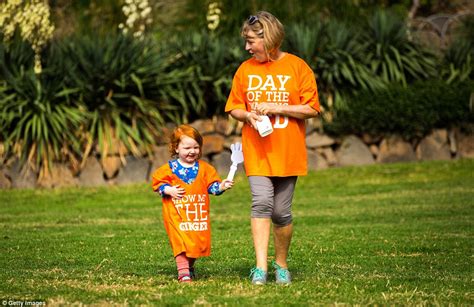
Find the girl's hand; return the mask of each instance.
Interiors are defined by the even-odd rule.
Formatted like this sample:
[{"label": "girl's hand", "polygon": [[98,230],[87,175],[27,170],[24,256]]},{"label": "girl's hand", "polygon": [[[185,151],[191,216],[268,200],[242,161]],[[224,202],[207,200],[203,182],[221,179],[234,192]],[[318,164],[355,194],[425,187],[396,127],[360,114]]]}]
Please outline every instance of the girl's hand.
[{"label": "girl's hand", "polygon": [[234,181],[233,180],[225,179],[220,183],[219,188],[222,191],[224,191],[233,187],[234,183]]},{"label": "girl's hand", "polygon": [[185,189],[181,187],[179,186],[181,185],[177,185],[173,186],[169,186],[165,187],[164,192],[165,194],[170,196],[173,198],[180,199],[184,196],[185,192]]}]

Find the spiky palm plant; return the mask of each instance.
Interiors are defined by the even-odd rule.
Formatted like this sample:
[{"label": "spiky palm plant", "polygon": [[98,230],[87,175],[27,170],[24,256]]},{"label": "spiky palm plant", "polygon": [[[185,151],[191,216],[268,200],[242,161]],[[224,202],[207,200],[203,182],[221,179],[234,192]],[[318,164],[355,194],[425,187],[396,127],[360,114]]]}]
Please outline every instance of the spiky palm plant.
[{"label": "spiky palm plant", "polygon": [[323,105],[326,109],[325,118],[331,120],[333,109],[345,105],[345,97],[363,89],[372,89],[381,88],[383,84],[367,67],[364,63],[365,50],[366,46],[364,42],[360,40],[357,32],[341,23],[334,21],[324,22],[319,19],[313,25],[297,24],[288,27],[288,33],[287,37],[289,50],[304,58],[315,72],[317,76],[318,87],[322,97]]},{"label": "spiky palm plant", "polygon": [[0,45],[0,78],[2,82],[2,89],[0,93],[0,128],[7,155],[14,155],[26,162],[32,167],[40,170],[40,177],[47,174],[53,161],[62,161],[69,160],[73,167],[77,167],[80,148],[76,132],[84,119],[84,115],[79,106],[72,101],[71,96],[78,90],[68,88],[62,75],[65,68],[59,61],[54,60],[61,56],[58,48],[49,48],[44,57],[45,61],[43,72],[36,75],[33,70],[33,59],[34,55],[30,47],[17,39],[8,49],[5,45]]},{"label": "spiky palm plant", "polygon": [[460,19],[459,27],[453,32],[454,40],[443,53],[442,62],[442,69],[441,78],[448,83],[456,82],[460,82],[474,78],[474,15],[467,15]]},{"label": "spiky palm plant", "polygon": [[243,48],[239,37],[235,37],[227,38],[214,36],[206,32],[200,31],[177,36],[171,42],[171,47],[179,52],[179,60],[174,64],[177,69],[193,68],[196,80],[199,80],[199,87],[194,89],[194,93],[189,93],[189,104],[192,108],[189,115],[192,117],[208,117],[215,114],[222,114],[227,97],[230,91],[233,75],[237,67],[244,58]]},{"label": "spiky palm plant", "polygon": [[432,78],[437,75],[436,64],[437,64],[435,55],[429,50],[409,39],[406,24],[404,19],[389,11],[381,10],[376,10],[373,15],[369,17],[367,27],[364,33],[364,39],[368,44],[366,54],[367,63],[373,72],[383,79],[387,83],[393,82],[405,85],[415,80]]},{"label": "spiky palm plant", "polygon": [[150,145],[155,144],[160,132],[159,128],[164,124],[166,120],[172,119],[177,109],[167,98],[180,96],[183,89],[181,82],[184,75],[167,71],[168,67],[168,58],[159,52],[159,49],[148,40],[138,40],[128,36],[120,35],[112,35],[107,37],[76,37],[67,42],[69,64],[70,68],[67,73],[68,81],[79,89],[81,94],[76,98],[84,104],[88,115],[88,120],[84,128],[85,145],[84,154],[84,160],[96,143],[99,147],[102,157],[113,151],[118,152],[123,156],[127,151],[135,155],[140,155],[150,150]]}]

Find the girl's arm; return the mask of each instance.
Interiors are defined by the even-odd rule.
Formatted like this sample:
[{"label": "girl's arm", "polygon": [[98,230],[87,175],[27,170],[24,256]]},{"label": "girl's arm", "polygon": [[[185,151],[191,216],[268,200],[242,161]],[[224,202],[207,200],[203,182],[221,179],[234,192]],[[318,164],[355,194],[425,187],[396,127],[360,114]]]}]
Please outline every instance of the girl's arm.
[{"label": "girl's arm", "polygon": [[171,196],[173,198],[179,199],[183,197],[185,193],[185,189],[181,187],[180,186],[180,185],[171,186],[167,184],[165,184],[163,189],[163,193],[162,196],[165,195]]},{"label": "girl's arm", "polygon": [[215,181],[209,186],[208,191],[209,194],[217,195],[221,195],[222,193],[228,189],[232,188],[232,187],[234,183],[232,180],[225,179],[221,182]]}]

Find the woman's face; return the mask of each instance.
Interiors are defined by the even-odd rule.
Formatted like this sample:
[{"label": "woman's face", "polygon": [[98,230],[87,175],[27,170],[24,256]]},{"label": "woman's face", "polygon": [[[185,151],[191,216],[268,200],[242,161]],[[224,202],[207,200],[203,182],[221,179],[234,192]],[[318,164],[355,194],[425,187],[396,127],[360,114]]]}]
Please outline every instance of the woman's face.
[{"label": "woman's face", "polygon": [[269,60],[265,51],[263,38],[258,37],[258,36],[254,31],[250,30],[247,31],[245,38],[245,50],[249,52],[257,61],[262,62],[266,62]]},{"label": "woman's face", "polygon": [[199,158],[200,148],[200,147],[197,141],[187,136],[183,135],[182,137],[181,135],[180,141],[176,149],[176,152],[180,161],[190,164],[192,164]]}]

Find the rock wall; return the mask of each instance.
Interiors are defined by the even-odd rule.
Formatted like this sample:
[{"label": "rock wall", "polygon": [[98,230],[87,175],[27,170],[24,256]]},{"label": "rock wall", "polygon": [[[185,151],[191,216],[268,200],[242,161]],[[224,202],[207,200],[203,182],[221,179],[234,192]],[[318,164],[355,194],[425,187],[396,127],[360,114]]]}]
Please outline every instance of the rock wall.
[{"label": "rock wall", "polygon": [[[319,132],[323,129],[318,118],[307,120],[306,139],[308,158],[308,166],[310,170],[316,170],[355,165],[367,165],[377,163],[388,163],[433,160],[447,160],[461,158],[474,158],[474,134],[466,134],[455,128],[450,130],[444,129],[435,130],[431,134],[420,140],[412,142],[408,142],[396,135],[379,136],[375,137],[365,134],[360,136],[352,135],[334,138]],[[163,134],[159,145],[154,147],[152,156],[136,157],[129,156],[121,157],[117,152],[102,159],[98,154],[91,155],[86,161],[80,172],[75,174],[64,164],[53,164],[49,177],[44,177],[38,180],[38,173],[31,169],[22,167],[18,161],[12,159],[0,167],[0,189],[17,188],[50,188],[76,186],[92,187],[97,186],[120,185],[149,182],[152,174],[155,169],[167,162],[170,157],[166,141],[175,125],[170,124],[163,129]],[[222,177],[226,176],[229,170],[230,163],[230,144],[241,141],[242,123],[226,118],[215,118],[211,120],[199,120],[190,124],[203,134],[203,159],[208,161],[214,165]],[[238,173],[243,173],[243,167],[239,165]]]}]

